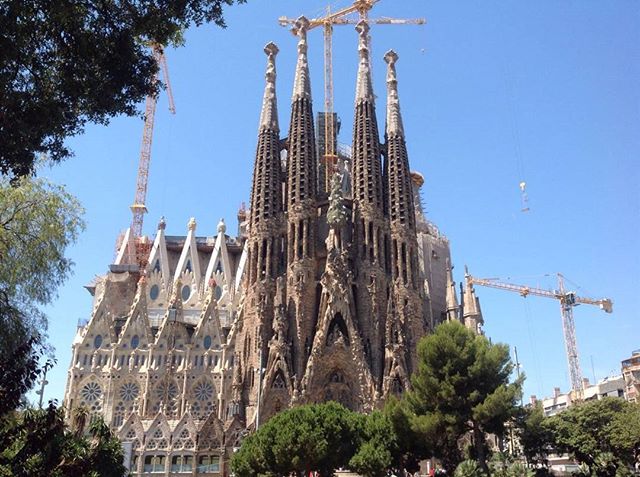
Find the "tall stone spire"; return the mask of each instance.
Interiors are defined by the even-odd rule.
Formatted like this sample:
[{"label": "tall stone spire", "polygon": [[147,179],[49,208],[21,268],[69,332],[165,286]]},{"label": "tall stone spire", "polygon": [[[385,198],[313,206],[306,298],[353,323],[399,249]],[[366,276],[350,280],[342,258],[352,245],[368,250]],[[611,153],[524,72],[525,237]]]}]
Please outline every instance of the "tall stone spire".
[{"label": "tall stone spire", "polygon": [[311,100],[311,92],[307,52],[308,48],[307,39],[307,31],[309,27],[309,22],[306,17],[302,16],[297,19],[294,31],[299,38],[297,47],[298,55],[295,73],[292,99],[292,103],[298,99],[305,98]]},{"label": "tall stone spire", "polygon": [[293,337],[293,372],[300,380],[303,375],[314,332],[317,316],[315,316],[315,297],[316,279],[315,270],[317,231],[317,192],[316,173],[317,169],[316,150],[309,70],[307,58],[307,30],[310,22],[303,16],[296,21],[295,29],[298,39],[298,56],[293,89],[290,126],[288,137],[287,172],[287,298],[289,316],[294,321],[289,328]]},{"label": "tall stone spire", "polygon": [[478,334],[483,334],[482,327],[484,323],[479,301],[475,293],[473,285],[469,279],[469,275],[467,267],[465,265],[465,273],[466,283],[463,300],[463,318],[465,326]]},{"label": "tall stone spire", "polygon": [[260,118],[251,200],[250,213],[250,226],[253,233],[266,226],[264,222],[282,213],[281,173],[280,156],[279,131],[275,83],[276,77],[275,58],[278,52],[278,47],[274,43],[270,43],[265,46],[264,50],[268,58],[267,68],[265,76],[266,80],[263,103]]},{"label": "tall stone spire", "polygon": [[368,23],[361,21],[355,26],[359,36],[358,45],[359,62],[355,95],[355,104],[351,169],[353,208],[353,235],[355,267],[355,288],[359,325],[363,341],[367,346],[373,376],[378,386],[378,391],[382,391],[384,355],[384,336],[387,302],[389,259],[389,238],[388,223],[385,216],[386,206],[381,159],[381,148],[375,109],[375,99],[372,88],[370,59],[367,44]]},{"label": "tall stone spire", "polygon": [[447,276],[446,289],[446,317],[447,321],[457,321],[459,313],[459,306],[456,291],[456,285],[453,279],[452,271],[452,267],[448,258],[447,257],[446,264],[446,272]]},{"label": "tall stone spire", "polygon": [[386,127],[387,158],[388,164],[387,168],[388,174],[389,214],[393,233],[394,225],[405,224],[411,230],[415,230],[415,221],[414,198],[403,126],[400,111],[395,64],[399,56],[391,49],[385,54],[384,58],[387,63],[387,104]]},{"label": "tall stone spire", "polygon": [[402,309],[400,326],[408,341],[407,351],[410,370],[415,369],[417,340],[427,331],[425,322],[422,315],[421,296],[423,285],[420,275],[413,188],[398,96],[397,82],[395,64],[399,56],[392,50],[385,54],[384,58],[387,64],[387,103],[385,136],[386,142],[386,161],[385,168],[391,244],[391,274],[396,292],[393,298],[396,302],[396,309]]},{"label": "tall stone spire", "polygon": [[366,21],[362,20],[356,25],[356,30],[359,35],[359,43],[358,47],[359,55],[359,62],[357,78],[356,93],[356,104],[361,101],[369,101],[373,102],[375,98],[373,92],[371,76],[371,70],[369,54],[369,50],[367,44],[367,38],[370,27]]},{"label": "tall stone spire", "polygon": [[260,119],[259,130],[266,129],[279,132],[276,92],[276,75],[275,58],[279,51],[278,46],[271,42],[265,46],[264,50],[268,57],[267,69],[265,75],[266,84],[264,94]]},{"label": "tall stone spire", "polygon": [[396,71],[395,64],[398,59],[398,55],[393,50],[389,50],[384,57],[388,65],[387,72],[387,90],[388,94],[387,101],[386,126],[386,132],[387,136],[393,136],[397,135],[404,136],[404,130],[400,110],[400,105],[398,95]]},{"label": "tall stone spire", "polygon": [[368,24],[364,21],[360,21],[356,27],[359,37],[359,62],[356,91],[353,145],[352,162],[352,185],[356,224],[359,233],[365,246],[360,254],[362,259],[367,255],[369,260],[382,262],[381,244],[377,243],[377,233],[374,229],[381,224],[372,222],[382,221],[384,216],[385,204],[383,193],[383,186],[381,160],[381,152],[375,108],[374,96],[371,81],[371,70],[367,42]]},{"label": "tall stone spire", "polygon": [[316,165],[315,140],[311,94],[310,79],[307,56],[307,30],[310,22],[304,17],[300,17],[296,23],[295,29],[299,39],[297,48],[298,52],[292,99],[291,118],[288,141],[287,173],[288,177],[288,203],[289,209],[305,200],[316,200]]},{"label": "tall stone spire", "polygon": [[[263,48],[267,56],[266,81],[259,125],[249,216],[249,232],[246,243],[248,258],[245,276],[247,293],[245,298],[248,302],[259,303],[258,307],[244,309],[242,319],[245,325],[239,328],[235,342],[246,346],[236,355],[238,372],[234,376],[233,385],[235,412],[246,413],[249,420],[253,418],[257,400],[257,387],[253,386],[253,366],[260,358],[259,346],[265,351],[273,317],[273,302],[269,299],[275,292],[276,277],[285,269],[284,257],[280,252],[285,233],[282,188],[283,179],[280,157],[281,147],[280,142],[276,95],[276,68],[275,61],[278,50],[276,44],[270,43]],[[240,395],[242,395],[247,408],[243,410],[239,409]],[[247,343],[255,343],[249,347]]]}]

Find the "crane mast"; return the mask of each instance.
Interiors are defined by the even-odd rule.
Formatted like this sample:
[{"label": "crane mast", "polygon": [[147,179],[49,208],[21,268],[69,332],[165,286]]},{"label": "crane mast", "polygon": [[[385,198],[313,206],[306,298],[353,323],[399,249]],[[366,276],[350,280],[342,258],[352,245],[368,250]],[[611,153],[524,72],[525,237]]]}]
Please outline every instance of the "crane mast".
[{"label": "crane mast", "polygon": [[[326,168],[325,181],[325,189],[329,191],[333,172],[336,170],[338,160],[334,116],[334,95],[332,53],[332,43],[333,25],[357,24],[361,20],[365,20],[370,23],[395,25],[410,24],[420,25],[426,23],[425,19],[400,19],[384,17],[377,19],[368,19],[368,11],[380,0],[356,0],[352,5],[332,13],[329,9],[324,17],[310,19],[308,30],[321,26],[323,27],[324,45],[324,105],[325,109],[324,132],[324,153],[322,158]],[[295,19],[283,16],[278,19],[280,26],[292,26],[292,32],[296,34]],[[358,19],[346,18],[351,14],[356,12],[360,15]]]},{"label": "crane mast", "polygon": [[[151,153],[157,97],[156,95],[147,95],[145,102],[145,116],[142,140],[140,153],[134,202],[131,206],[132,216],[131,232],[133,239],[141,238],[144,218],[144,214],[147,212],[146,203],[146,198],[148,183],[148,176],[151,157]],[[163,73],[163,77],[167,92],[169,103],[169,111],[175,115],[175,106],[173,98],[166,60],[162,47],[158,43],[153,43],[151,47],[153,55],[159,68]],[[157,71],[152,80],[154,84],[159,80]]]},{"label": "crane mast", "polygon": [[579,359],[573,312],[574,307],[581,304],[595,305],[607,313],[612,313],[612,300],[608,298],[596,299],[578,296],[573,292],[566,290],[564,276],[558,272],[558,290],[550,290],[533,287],[502,282],[493,278],[479,278],[471,276],[465,267],[465,279],[468,285],[477,285],[519,293],[522,297],[526,297],[530,295],[556,299],[560,302],[563,332],[571,386],[572,390],[579,396],[582,392],[583,382]]}]

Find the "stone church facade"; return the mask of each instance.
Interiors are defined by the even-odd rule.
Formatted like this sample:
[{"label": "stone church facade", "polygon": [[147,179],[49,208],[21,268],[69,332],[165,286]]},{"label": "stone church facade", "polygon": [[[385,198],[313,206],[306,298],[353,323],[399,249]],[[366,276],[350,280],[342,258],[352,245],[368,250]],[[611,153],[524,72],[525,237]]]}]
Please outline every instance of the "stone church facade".
[{"label": "stone church facade", "polygon": [[388,395],[401,393],[410,386],[409,377],[416,366],[416,343],[440,321],[457,318],[479,331],[483,320],[473,288],[462,294],[470,305],[461,310],[451,272],[449,243],[423,215],[419,193],[425,179],[410,170],[398,94],[395,52],[387,52],[387,97],[384,142],[380,142],[367,45],[367,23],[359,22],[358,69],[351,157],[334,159],[318,155],[307,58],[306,19],[301,18],[297,26],[298,42],[289,131],[284,140],[280,133],[276,93],[276,45],[267,45],[266,85],[260,119],[249,210],[239,211],[237,237],[228,236],[224,220],[219,223],[216,236],[197,235],[195,219],[189,221],[186,235],[168,236],[161,220],[153,242],[140,241],[147,252],[143,267],[129,260],[134,242],[126,235],[108,272],[87,288],[95,299],[89,322],[77,328],[64,402],[70,416],[80,407],[103,416],[123,441],[133,475],[227,475],[230,456],[245,435],[279,411],[298,404],[334,400],[363,413],[382,405]]}]

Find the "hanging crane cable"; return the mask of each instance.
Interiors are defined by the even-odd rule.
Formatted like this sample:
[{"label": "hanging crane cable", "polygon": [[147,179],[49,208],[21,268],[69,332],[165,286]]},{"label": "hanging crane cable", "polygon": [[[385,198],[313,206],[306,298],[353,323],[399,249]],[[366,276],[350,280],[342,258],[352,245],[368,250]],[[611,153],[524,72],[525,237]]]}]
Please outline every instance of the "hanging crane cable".
[{"label": "hanging crane cable", "polygon": [[503,76],[507,101],[508,105],[512,141],[514,145],[518,183],[520,191],[521,212],[529,212],[530,210],[528,195],[526,190],[527,184],[525,180],[525,176],[520,137],[520,133],[517,120],[515,102],[515,88],[512,73],[506,58],[503,63]]}]

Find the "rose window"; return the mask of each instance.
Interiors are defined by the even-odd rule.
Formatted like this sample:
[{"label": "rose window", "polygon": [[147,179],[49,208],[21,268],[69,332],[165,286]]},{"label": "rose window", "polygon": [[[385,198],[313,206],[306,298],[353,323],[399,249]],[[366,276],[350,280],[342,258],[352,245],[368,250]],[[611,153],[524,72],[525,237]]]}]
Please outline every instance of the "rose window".
[{"label": "rose window", "polygon": [[92,402],[100,398],[102,394],[101,388],[98,384],[94,382],[90,382],[83,387],[81,391],[81,395],[83,400],[87,402]]},{"label": "rose window", "polygon": [[178,394],[178,388],[175,383],[171,382],[172,383],[164,383],[160,385],[156,388],[156,397],[160,399],[164,399],[165,397],[169,400],[173,400],[177,398]]},{"label": "rose window", "polygon": [[195,398],[199,401],[207,401],[211,399],[213,395],[213,386],[208,382],[200,382],[195,386],[194,391]]},{"label": "rose window", "polygon": [[123,385],[120,390],[120,398],[125,401],[132,401],[138,396],[139,392],[139,386],[135,383],[130,382]]}]

